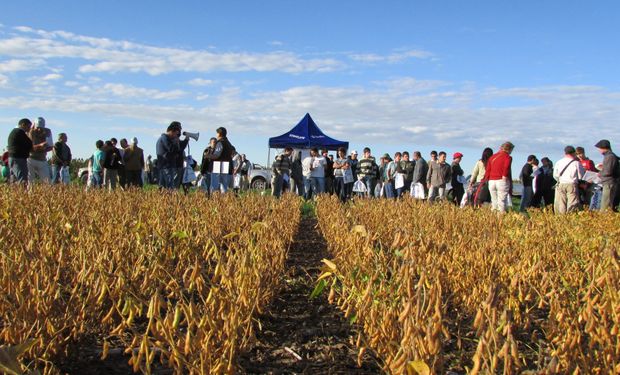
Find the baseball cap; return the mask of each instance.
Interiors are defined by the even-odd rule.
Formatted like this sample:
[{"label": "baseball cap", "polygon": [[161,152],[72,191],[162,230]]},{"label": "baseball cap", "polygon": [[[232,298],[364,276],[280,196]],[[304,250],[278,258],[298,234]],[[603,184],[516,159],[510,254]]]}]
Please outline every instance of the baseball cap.
[{"label": "baseball cap", "polygon": [[351,153],[351,155],[358,155],[358,152],[355,150],[354,149]]},{"label": "baseball cap", "polygon": [[45,128],[45,119],[41,117],[38,117],[34,122],[34,127],[41,128]]},{"label": "baseball cap", "polygon": [[610,149],[611,147],[609,140],[603,139],[596,143],[595,147],[600,148],[606,149]]},{"label": "baseball cap", "polygon": [[459,152],[457,152],[453,154],[453,159],[462,158],[463,156],[463,154]]}]

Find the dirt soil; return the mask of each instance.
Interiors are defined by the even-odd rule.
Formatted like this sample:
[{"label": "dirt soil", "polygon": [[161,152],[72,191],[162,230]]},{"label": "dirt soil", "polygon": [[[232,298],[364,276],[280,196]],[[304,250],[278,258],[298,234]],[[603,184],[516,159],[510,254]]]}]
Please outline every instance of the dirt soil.
[{"label": "dirt soil", "polygon": [[[261,329],[257,326],[257,341],[250,351],[240,356],[238,372],[257,374],[378,374],[382,372],[379,363],[369,349],[363,357],[360,368],[357,364],[358,349],[354,345],[359,331],[348,322],[343,313],[327,301],[327,292],[312,300],[308,299],[313,290],[322,265],[321,260],[329,257],[325,240],[318,230],[316,218],[303,217],[299,230],[289,252],[287,262],[287,271],[282,280],[283,288],[278,296],[265,310],[265,314],[258,317]],[[301,359],[295,358],[296,353]]]}]

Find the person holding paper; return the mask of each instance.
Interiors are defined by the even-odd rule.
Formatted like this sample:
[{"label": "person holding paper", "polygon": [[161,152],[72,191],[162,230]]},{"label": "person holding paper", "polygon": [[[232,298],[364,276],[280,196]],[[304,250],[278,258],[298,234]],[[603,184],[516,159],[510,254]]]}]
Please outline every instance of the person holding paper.
[{"label": "person holding paper", "polygon": [[[591,181],[587,181],[586,175],[585,174],[583,180],[579,182],[579,194],[581,203],[589,205],[594,194],[594,185]],[[586,172],[598,173],[593,161],[587,157],[586,158],[584,147],[576,147],[576,155],[580,163],[583,167]]]},{"label": "person holding paper", "polygon": [[223,193],[227,192],[231,184],[232,179],[233,165],[232,161],[233,157],[234,147],[229,141],[227,137],[227,130],[223,127],[216,128],[216,135],[217,141],[213,153],[209,155],[202,155],[213,161],[213,164],[211,178],[211,192],[219,191]]},{"label": "person holding paper", "polygon": [[452,200],[454,204],[458,206],[460,205],[465,192],[464,189],[464,172],[460,165],[463,155],[461,152],[457,152],[453,154],[453,161],[451,167],[451,180],[453,196]]},{"label": "person holding paper", "polygon": [[32,150],[27,161],[28,165],[28,181],[33,184],[37,178],[44,183],[51,183],[51,173],[49,165],[47,161],[47,153],[53,149],[53,143],[51,131],[45,127],[45,119],[39,116],[35,121],[33,126],[30,130],[29,136],[31,139],[33,144],[42,144],[44,147]]}]

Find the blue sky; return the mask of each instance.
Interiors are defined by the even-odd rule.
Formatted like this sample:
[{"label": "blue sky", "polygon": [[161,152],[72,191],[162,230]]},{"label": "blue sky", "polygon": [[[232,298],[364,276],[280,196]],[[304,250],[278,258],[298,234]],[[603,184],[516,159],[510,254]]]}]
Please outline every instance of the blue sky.
[{"label": "blue sky", "polygon": [[620,3],[611,1],[380,1],[231,1],[5,1],[0,7],[0,99],[1,140],[5,138],[20,118],[44,116],[55,134],[66,131],[75,157],[89,157],[97,139],[138,137],[146,153],[154,153],[155,140],[172,120],[182,121],[185,130],[201,131],[201,140],[192,144],[192,154],[199,155],[217,126],[227,126],[233,144],[255,162],[266,163],[268,138],[286,132],[308,112],[328,135],[350,142],[352,150],[370,146],[375,153],[421,150],[426,156],[431,149],[463,152],[465,170],[471,168],[485,146],[495,148],[506,139],[515,143],[515,173],[530,153],[558,159],[565,144],[583,145],[595,161],[601,160],[592,145],[600,138],[609,138],[614,146],[620,142],[620,88],[619,39]]}]

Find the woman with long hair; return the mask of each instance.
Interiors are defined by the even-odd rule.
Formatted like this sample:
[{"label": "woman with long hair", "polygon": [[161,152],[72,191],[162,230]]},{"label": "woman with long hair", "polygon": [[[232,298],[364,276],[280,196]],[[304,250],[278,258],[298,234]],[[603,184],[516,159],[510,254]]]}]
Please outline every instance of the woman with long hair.
[{"label": "woman with long hair", "polygon": [[487,146],[483,151],[480,159],[476,163],[472,172],[469,185],[466,193],[471,197],[469,200],[471,204],[477,207],[483,205],[481,204],[490,202],[490,196],[487,183],[484,179],[487,163],[489,159],[493,154],[493,150]]}]

